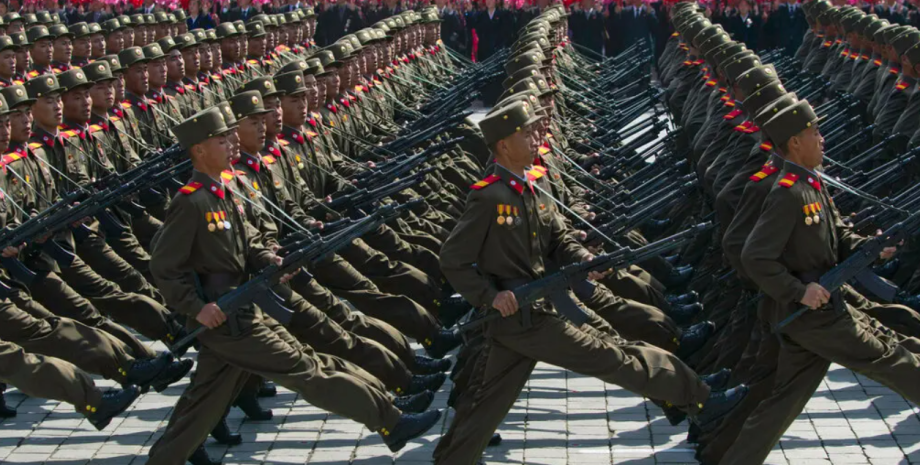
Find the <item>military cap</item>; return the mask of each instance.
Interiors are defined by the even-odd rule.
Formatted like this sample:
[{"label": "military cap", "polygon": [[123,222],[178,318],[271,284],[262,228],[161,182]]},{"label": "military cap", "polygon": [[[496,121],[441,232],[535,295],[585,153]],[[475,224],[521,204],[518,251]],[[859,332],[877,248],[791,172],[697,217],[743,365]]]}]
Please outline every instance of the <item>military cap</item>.
[{"label": "military cap", "polygon": [[299,71],[304,72],[308,67],[306,61],[300,59],[296,59],[288,63],[278,70],[276,74],[281,74],[290,72],[295,71]]},{"label": "military cap", "polygon": [[549,30],[550,26],[547,21],[535,19],[529,23],[525,27],[525,31],[529,31],[541,28],[545,30]]},{"label": "military cap", "polygon": [[717,67],[721,66],[727,60],[738,54],[747,50],[744,43],[736,42],[728,42],[710,51],[712,60]]},{"label": "military cap", "polygon": [[241,20],[235,20],[237,21],[233,21],[233,25],[235,26],[237,31],[241,34],[246,34],[246,27],[245,23]]},{"label": "military cap", "polygon": [[106,61],[108,64],[110,72],[114,75],[122,71],[123,71],[119,58],[115,55],[107,55],[95,60],[98,61]]},{"label": "military cap", "polygon": [[502,83],[504,88],[509,88],[518,82],[525,79],[531,78],[544,77],[538,66],[529,66],[519,70],[512,75],[506,78]]},{"label": "military cap", "polygon": [[771,118],[766,122],[762,128],[766,134],[774,144],[784,144],[792,137],[817,124],[819,120],[810,104],[805,100],[801,100],[779,111]]},{"label": "military cap", "polygon": [[1,93],[0,96],[0,115],[5,115],[9,113],[10,113],[11,108],[7,103],[5,99]]},{"label": "military cap", "polygon": [[0,51],[8,49],[15,49],[20,47],[16,44],[10,36],[2,35],[0,38]]},{"label": "military cap", "polygon": [[181,9],[177,9],[173,11],[172,10],[171,14],[174,15],[176,21],[185,21],[187,18],[186,12]]},{"label": "military cap", "polygon": [[910,28],[907,26],[903,26],[895,24],[889,28],[885,28],[879,31],[882,36],[881,44],[891,45],[893,40],[898,36],[907,31]]},{"label": "military cap", "polygon": [[36,20],[40,23],[45,25],[49,25],[54,24],[54,21],[51,14],[47,10],[42,10],[35,13]]},{"label": "military cap", "polygon": [[294,71],[281,74],[276,74],[273,79],[275,86],[278,91],[283,93],[286,95],[295,95],[301,93],[306,92],[306,88],[304,82],[304,74],[300,71]]},{"label": "military cap", "polygon": [[260,22],[264,24],[262,25],[267,25],[268,22],[270,22],[269,17],[266,13],[260,13],[253,16],[251,16],[246,22],[248,26],[249,23],[256,22]]},{"label": "military cap", "polygon": [[144,22],[149,26],[156,25],[157,23],[156,18],[154,14],[144,14]]},{"label": "military cap", "polygon": [[8,25],[18,21],[23,22],[24,21],[20,14],[16,12],[7,12],[3,17],[3,23]]},{"label": "military cap", "polygon": [[30,45],[25,33],[21,32],[17,32],[15,33],[10,33],[9,36],[12,40],[14,44],[20,47],[26,46]]},{"label": "military cap", "polygon": [[702,30],[694,36],[692,38],[690,41],[694,47],[698,48],[701,44],[705,42],[711,38],[719,35],[724,34],[724,30],[719,25],[715,25],[706,28]]},{"label": "military cap", "polygon": [[862,35],[867,27],[878,20],[877,16],[873,14],[861,16],[853,25],[851,29],[846,32],[851,33]]},{"label": "military cap", "polygon": [[370,29],[363,29],[356,32],[355,35],[362,45],[368,44],[377,40],[375,36]]},{"label": "military cap", "polygon": [[234,37],[240,35],[240,33],[234,24],[228,22],[226,23],[222,23],[216,27],[216,34],[217,38],[221,40],[227,38]]},{"label": "military cap", "polygon": [[920,43],[916,43],[905,52],[904,54],[912,65],[920,64]]},{"label": "military cap", "polygon": [[306,7],[300,9],[300,10],[303,14],[305,19],[306,18],[314,18],[317,16],[315,12],[313,7],[308,6]]},{"label": "military cap", "polygon": [[402,29],[402,24],[401,22],[397,22],[395,18],[391,17],[384,19],[385,24],[392,30],[399,31],[397,30]]},{"label": "military cap", "polygon": [[[173,50],[178,48],[178,45],[172,36],[167,36],[156,41],[155,44],[148,44],[144,49],[145,54],[151,54],[155,55],[160,54],[166,55]],[[152,48],[148,51],[148,48],[152,45],[158,45],[159,51]],[[147,55],[152,60],[159,58],[158,56]]]},{"label": "military cap", "polygon": [[709,55],[709,53],[724,44],[731,42],[729,34],[722,32],[711,37],[703,41],[699,44],[697,48],[704,56]]},{"label": "military cap", "polygon": [[844,33],[848,33],[853,32],[857,24],[867,16],[863,12],[858,10],[855,10],[850,12],[843,15],[840,20],[840,24],[842,29]]},{"label": "military cap", "polygon": [[826,10],[815,16],[817,23],[824,26],[828,26],[834,24],[839,13],[838,9],[832,7],[831,9]]},{"label": "military cap", "polygon": [[918,43],[920,43],[920,31],[913,29],[898,36],[891,44],[894,49],[896,54],[900,57],[902,55],[909,49]]},{"label": "military cap", "polygon": [[307,67],[304,71],[305,76],[307,74],[313,75],[319,77],[329,74],[333,72],[333,70],[326,70],[322,64],[321,60],[318,58],[311,58],[306,61]]},{"label": "military cap", "polygon": [[760,106],[753,118],[754,124],[762,128],[766,123],[768,121],[780,111],[789,106],[793,105],[799,101],[795,93],[785,93],[775,99]]},{"label": "military cap", "polygon": [[198,43],[197,42],[194,34],[190,33],[183,33],[185,34],[180,34],[175,37],[174,40],[176,47],[182,50],[193,47],[197,47]]},{"label": "military cap", "polygon": [[325,67],[329,67],[333,66],[337,64],[342,64],[346,59],[351,58],[350,53],[350,45],[340,42],[336,42],[329,46],[323,50],[326,51],[331,52],[334,57],[335,61],[329,64],[323,63]]},{"label": "military cap", "polygon": [[302,18],[295,12],[286,12],[284,15],[287,24],[299,23],[302,22]]},{"label": "military cap", "polygon": [[542,58],[534,54],[522,54],[511,59],[506,63],[504,67],[506,74],[510,76],[522,69],[532,66],[542,66]]},{"label": "military cap", "polygon": [[205,31],[207,39],[206,41],[209,42],[217,42],[218,38],[215,30],[213,29],[207,29]]},{"label": "military cap", "polygon": [[63,90],[59,84],[57,78],[52,74],[43,74],[25,82],[25,87],[30,97],[35,99],[57,93],[63,92]]},{"label": "military cap", "polygon": [[169,18],[167,13],[163,11],[159,11],[154,13],[154,20],[156,24],[165,24],[170,23]]},{"label": "military cap", "polygon": [[746,71],[737,78],[736,84],[740,88],[742,93],[746,96],[751,95],[758,90],[770,84],[779,79],[772,64],[766,64]]},{"label": "military cap", "polygon": [[500,141],[516,133],[526,129],[530,125],[538,121],[542,118],[535,110],[532,105],[524,101],[520,101],[506,106],[494,109],[479,122],[480,129],[487,145],[491,146]]},{"label": "military cap", "polygon": [[524,35],[516,41],[514,48],[517,50],[529,45],[531,43],[536,42],[544,50],[548,50],[552,48],[552,44],[551,44],[546,36],[546,35],[533,32]]},{"label": "military cap", "polygon": [[782,96],[787,93],[782,83],[776,80],[746,96],[742,103],[744,109],[747,115],[751,116],[756,115],[760,111],[762,107]]},{"label": "military cap", "polygon": [[730,83],[737,83],[738,79],[748,70],[760,66],[761,62],[760,58],[751,52],[751,53],[742,52],[741,56],[733,57],[722,64],[723,74]]},{"label": "military cap", "polygon": [[80,68],[73,68],[57,75],[58,80],[60,87],[64,92],[68,92],[82,88],[86,88],[90,87],[95,83],[89,81],[84,71]]},{"label": "military cap", "polygon": [[118,19],[112,18],[103,22],[101,26],[105,34],[109,34],[113,32],[122,30],[125,28]]},{"label": "military cap", "polygon": [[223,101],[214,105],[219,110],[221,114],[225,119],[227,127],[231,129],[235,129],[238,125],[238,121],[234,114],[231,106],[229,101]]},{"label": "military cap", "polygon": [[[155,42],[142,47],[143,54],[149,60],[147,61],[152,61],[160,59],[165,59],[166,52],[165,52],[160,44]],[[168,39],[171,42],[173,42],[171,36],[160,40]]]},{"label": "military cap", "polygon": [[31,26],[40,24],[35,14],[33,13],[23,13],[21,17],[26,27],[27,28]]},{"label": "military cap", "polygon": [[48,28],[49,33],[53,36],[54,40],[62,37],[66,37],[73,38],[74,34],[70,32],[67,26],[62,24],[54,24]]},{"label": "military cap", "polygon": [[12,109],[19,105],[24,104],[30,105],[36,101],[36,99],[29,96],[29,95],[24,85],[12,85],[0,90],[0,94],[2,94],[6,101],[10,109]]},{"label": "military cap", "polygon": [[876,32],[885,27],[889,26],[888,22],[884,20],[875,19],[865,26],[861,34],[868,39],[874,41]]},{"label": "military cap", "polygon": [[536,93],[533,91],[528,90],[512,95],[504,96],[494,106],[493,108],[499,108],[511,105],[517,102],[526,102],[534,108],[538,110],[542,109],[541,105]]},{"label": "military cap", "polygon": [[405,21],[402,17],[396,17],[394,18],[393,19],[395,24],[395,28],[398,30],[405,29],[407,25]]},{"label": "military cap", "polygon": [[82,67],[83,72],[85,75],[87,80],[92,83],[102,82],[115,79],[115,76],[113,75],[109,61],[104,59],[100,59]]},{"label": "military cap", "polygon": [[274,17],[276,15],[265,15],[264,19],[262,19],[263,27],[267,30],[271,30],[277,28],[278,26],[277,22]]},{"label": "military cap", "polygon": [[256,21],[247,23],[245,27],[250,38],[257,38],[264,37],[266,34],[264,24],[263,22]]},{"label": "military cap", "polygon": [[135,47],[128,47],[124,49],[117,54],[119,62],[123,70],[125,70],[135,64],[149,62],[150,60],[145,54],[142,48],[134,46]]},{"label": "military cap", "polygon": [[130,16],[131,21],[132,25],[136,27],[141,26],[145,26],[147,23],[146,16],[143,14],[135,14]]},{"label": "military cap", "polygon": [[102,34],[103,32],[100,24],[95,22],[93,23],[89,23],[88,25],[89,33],[90,35],[97,34]]},{"label": "military cap", "polygon": [[239,120],[249,116],[259,115],[268,113],[272,110],[266,110],[263,102],[263,98],[260,92],[256,90],[239,92],[235,95],[229,98],[229,102],[235,118]]},{"label": "military cap", "polygon": [[261,95],[263,99],[270,97],[283,95],[284,93],[278,90],[275,85],[272,77],[266,76],[258,77],[246,82],[237,91],[237,93],[252,91],[258,91]]},{"label": "military cap", "polygon": [[[525,78],[512,85],[503,92],[499,98],[500,100],[523,92],[530,91],[537,95],[545,95],[550,92],[542,93],[535,80],[531,78]],[[546,83],[542,76],[538,77]]]},{"label": "military cap", "polygon": [[703,30],[712,27],[712,23],[707,19],[703,18],[695,21],[686,25],[683,29],[681,33],[687,41],[693,38]]},{"label": "military cap", "polygon": [[122,26],[126,28],[130,28],[134,26],[134,23],[131,17],[127,15],[121,15],[115,18],[116,19],[117,19]]},{"label": "military cap", "polygon": [[38,41],[44,39],[53,40],[54,36],[50,33],[48,28],[44,25],[32,26],[34,27],[29,28],[26,34],[30,44],[33,44]]},{"label": "military cap", "polygon": [[352,53],[358,52],[363,48],[362,44],[355,34],[350,34],[345,36],[340,40],[344,39],[348,41],[351,45]]},{"label": "military cap", "polygon": [[225,115],[218,106],[212,106],[193,115],[189,118],[170,129],[175,136],[182,147],[188,149],[209,139],[215,137],[225,134],[233,129],[228,127]]},{"label": "military cap", "polygon": [[188,32],[193,35],[195,42],[200,45],[203,43],[208,41],[207,34],[204,29],[194,29]]},{"label": "military cap", "polygon": [[285,18],[283,14],[280,14],[276,15],[272,15],[272,19],[275,23],[277,27],[280,27],[286,24],[286,22]]},{"label": "military cap", "polygon": [[74,38],[79,38],[89,36],[91,32],[88,24],[84,22],[80,22],[72,24],[67,28]]}]

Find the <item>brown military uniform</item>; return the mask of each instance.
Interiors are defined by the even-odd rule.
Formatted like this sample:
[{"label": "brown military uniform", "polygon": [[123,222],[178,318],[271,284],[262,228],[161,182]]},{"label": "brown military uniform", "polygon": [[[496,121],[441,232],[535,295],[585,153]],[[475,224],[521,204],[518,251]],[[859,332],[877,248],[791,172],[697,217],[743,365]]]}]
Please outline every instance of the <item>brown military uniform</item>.
[{"label": "brown military uniform", "polygon": [[23,348],[9,342],[0,341],[0,380],[16,387],[29,396],[63,401],[74,405],[76,410],[82,413],[101,403],[102,393],[94,384],[91,378],[69,362],[51,357],[45,357],[25,352]]}]

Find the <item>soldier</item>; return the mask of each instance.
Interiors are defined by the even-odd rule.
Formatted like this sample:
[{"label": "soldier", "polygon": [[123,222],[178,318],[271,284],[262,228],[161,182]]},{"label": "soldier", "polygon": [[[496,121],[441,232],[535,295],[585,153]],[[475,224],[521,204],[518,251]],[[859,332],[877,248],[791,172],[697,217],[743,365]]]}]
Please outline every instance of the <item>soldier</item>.
[{"label": "soldier", "polygon": [[125,411],[141,395],[140,390],[133,386],[123,389],[114,389],[104,392],[96,387],[91,377],[68,362],[52,357],[44,357],[26,353],[21,347],[8,342],[0,341],[0,380],[15,386],[27,395],[39,398],[47,398],[69,403],[99,430],[104,429],[114,417]]},{"label": "soldier", "polygon": [[198,47],[190,33],[176,38],[168,37],[159,40],[158,43],[164,52],[166,64],[166,84],[163,92],[176,103],[183,118],[201,110],[199,96],[192,85],[187,87],[183,80],[186,76],[185,61],[182,50]]},{"label": "soldier", "polygon": [[11,34],[21,32],[25,32],[24,25],[24,20],[19,13],[15,12],[9,12],[3,16],[3,23],[5,27],[7,34]]},{"label": "soldier", "polygon": [[30,79],[40,75],[52,73],[51,65],[53,50],[53,37],[46,26],[34,26],[28,30],[27,35],[29,46],[29,54],[31,59],[31,63],[28,68],[28,78]]},{"label": "soldier", "polygon": [[[69,31],[73,34],[72,43],[72,56],[70,61],[73,66],[80,67],[84,66],[89,63],[90,58],[93,54],[92,50],[91,33],[90,26],[85,23],[77,23],[69,25]],[[102,52],[99,56],[105,55],[104,48]]]},{"label": "soldier", "polygon": [[72,68],[73,44],[74,34],[70,31],[68,27],[62,24],[56,24],[49,27],[49,31],[53,38],[53,50],[51,66],[54,73],[58,73],[66,71]]},{"label": "soldier", "polygon": [[20,47],[16,44],[10,36],[0,36],[0,87],[7,87],[15,83],[22,84],[15,78],[17,65],[16,60],[17,51]]},{"label": "soldier", "polygon": [[135,14],[130,17],[134,33],[134,41],[130,44],[125,41],[125,46],[126,48],[130,46],[143,47],[150,43],[153,35],[151,29],[154,25],[148,25],[144,14]]},{"label": "soldier", "polygon": [[[121,15],[116,18],[122,28],[123,48],[126,47],[133,46],[135,42],[134,24],[132,18],[126,15]],[[106,52],[112,54],[117,53],[121,50],[116,51],[112,51]]]},{"label": "soldier", "polygon": [[[220,183],[222,171],[230,168],[230,149],[224,117],[215,106],[197,114],[174,128],[177,137],[188,151],[195,168],[190,182],[171,203],[167,220],[154,249],[153,269],[158,283],[173,307],[189,317],[190,327],[205,326],[210,328],[199,335],[202,346],[196,377],[175,408],[166,432],[150,451],[150,463],[182,463],[200,445],[235,395],[248,372],[270,379],[297,392],[312,404],[360,422],[383,436],[384,443],[395,451],[425,432],[440,418],[440,412],[436,410],[417,415],[400,413],[388,395],[372,382],[372,376],[347,362],[319,355],[296,341],[282,328],[270,328],[263,321],[261,310],[252,306],[227,316],[213,301],[232,287],[247,280],[244,265],[257,269],[282,261],[261,244],[261,236],[242,216],[233,201],[233,194]],[[202,297],[187,277],[189,272],[195,273],[201,285]],[[224,212],[216,221],[213,212]]]},{"label": "soldier", "polygon": [[89,31],[90,48],[91,52],[87,61],[95,61],[110,53],[118,53],[115,51],[107,51],[106,37],[104,31],[99,23],[91,23],[88,25]]},{"label": "soldier", "polygon": [[[153,111],[157,115],[159,123],[170,127],[182,121],[180,102],[175,98],[168,95],[165,91],[168,80],[168,73],[167,56],[163,46],[174,47],[173,39],[170,37],[163,39],[163,45],[152,43],[143,48],[144,55],[147,60],[148,82],[149,89],[146,95]],[[174,64],[181,63],[181,57],[176,54],[171,57]],[[161,141],[168,135],[160,133]],[[159,125],[160,131],[164,128]]]},{"label": "soldier", "polygon": [[112,18],[102,23],[102,28],[105,34],[106,41],[105,49],[112,54],[117,54],[127,46],[131,46],[125,40],[123,32],[124,28],[118,19]]},{"label": "soldier", "polygon": [[24,82],[27,78],[28,69],[31,65],[30,50],[30,45],[24,32],[16,32],[9,35],[17,47],[16,52],[16,70],[14,75],[14,79]]}]

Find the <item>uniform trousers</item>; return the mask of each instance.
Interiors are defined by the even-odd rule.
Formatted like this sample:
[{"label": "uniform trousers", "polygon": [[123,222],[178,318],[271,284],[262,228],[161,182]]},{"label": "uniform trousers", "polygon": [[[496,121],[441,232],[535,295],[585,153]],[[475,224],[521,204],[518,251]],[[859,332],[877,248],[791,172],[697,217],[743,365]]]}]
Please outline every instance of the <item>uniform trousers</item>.
[{"label": "uniform trousers", "polygon": [[51,357],[46,357],[25,352],[22,348],[12,343],[0,341],[0,381],[14,386],[27,395],[38,398],[58,400],[72,404],[77,411],[83,412],[87,406],[99,406],[103,395],[95,386],[91,378],[69,362]]}]

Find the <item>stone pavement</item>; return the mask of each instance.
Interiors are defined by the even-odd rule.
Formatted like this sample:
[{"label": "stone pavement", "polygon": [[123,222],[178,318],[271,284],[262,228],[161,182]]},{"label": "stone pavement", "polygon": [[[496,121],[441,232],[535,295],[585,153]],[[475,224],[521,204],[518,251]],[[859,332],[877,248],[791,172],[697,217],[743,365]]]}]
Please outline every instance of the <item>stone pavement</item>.
[{"label": "stone pavement", "polygon": [[[486,462],[558,465],[693,463],[693,448],[685,442],[686,425],[671,427],[656,406],[617,387],[541,363],[499,431],[505,440],[499,447],[487,449]],[[918,409],[890,390],[835,365],[802,416],[791,427],[767,463],[790,465],[825,464],[899,464],[920,463],[920,421]],[[19,416],[0,423],[0,463],[63,463],[105,465],[144,464],[148,450],[162,432],[172,408],[187,384],[187,379],[159,394],[151,392],[141,397],[127,413],[115,419],[104,431],[97,432],[67,404],[26,397],[14,390],[7,392],[8,403],[18,408]],[[446,430],[450,415],[420,441],[416,441],[397,454],[391,454],[377,436],[356,423],[327,414],[305,403],[289,391],[280,388],[278,397],[263,400],[264,405],[273,409],[275,418],[269,422],[244,422],[238,409],[231,411],[231,428],[243,433],[244,444],[227,449],[209,440],[208,449],[213,458],[222,457],[225,464],[389,464],[394,463],[416,465],[431,463],[431,454],[440,435]],[[438,394],[434,406],[445,408],[450,382]],[[98,380],[99,386],[111,386],[111,382]]]}]

